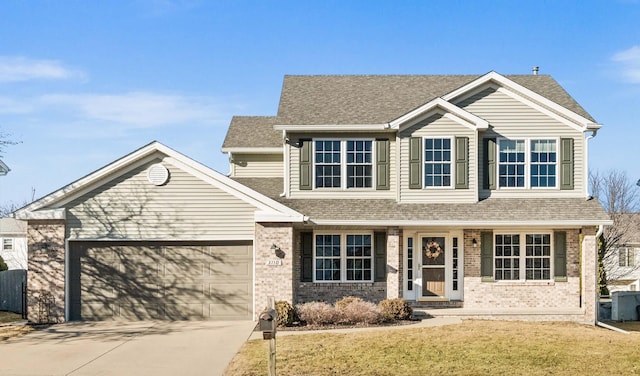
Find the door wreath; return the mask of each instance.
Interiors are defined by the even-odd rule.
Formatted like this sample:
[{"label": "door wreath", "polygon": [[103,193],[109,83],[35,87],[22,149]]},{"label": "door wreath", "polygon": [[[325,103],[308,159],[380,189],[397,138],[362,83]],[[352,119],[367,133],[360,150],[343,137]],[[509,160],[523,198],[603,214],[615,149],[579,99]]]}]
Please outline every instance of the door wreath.
[{"label": "door wreath", "polygon": [[429,241],[424,249],[426,257],[435,259],[440,256],[443,252],[441,246],[436,242],[432,240],[430,241]]}]

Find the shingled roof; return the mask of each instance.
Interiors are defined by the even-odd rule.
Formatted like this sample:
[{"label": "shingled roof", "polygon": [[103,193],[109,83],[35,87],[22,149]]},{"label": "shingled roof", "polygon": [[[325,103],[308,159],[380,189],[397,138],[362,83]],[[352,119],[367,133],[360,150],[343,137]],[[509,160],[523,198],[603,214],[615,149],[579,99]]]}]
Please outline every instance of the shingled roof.
[{"label": "shingled roof", "polygon": [[235,180],[309,217],[312,222],[338,223],[367,221],[376,222],[382,219],[390,224],[407,221],[441,223],[465,223],[478,222],[511,225],[522,222],[537,222],[551,226],[566,223],[608,223],[610,218],[595,199],[587,200],[580,198],[530,198],[526,199],[490,198],[474,203],[445,203],[401,204],[392,199],[289,199],[280,197],[279,194],[282,190],[282,178],[236,178]]},{"label": "shingled roof", "polygon": [[282,144],[282,133],[274,130],[273,127],[276,123],[276,117],[270,116],[234,116],[231,121],[229,128],[221,149],[235,148],[242,147],[242,148],[251,147],[255,148],[268,147],[280,147]]},{"label": "shingled roof", "polygon": [[[387,123],[434,99],[445,95],[481,77],[477,75],[347,75],[343,76],[285,76],[277,117],[277,124],[285,125],[336,124],[382,124]],[[586,118],[593,121],[591,117],[550,75],[507,75],[505,77]]]}]

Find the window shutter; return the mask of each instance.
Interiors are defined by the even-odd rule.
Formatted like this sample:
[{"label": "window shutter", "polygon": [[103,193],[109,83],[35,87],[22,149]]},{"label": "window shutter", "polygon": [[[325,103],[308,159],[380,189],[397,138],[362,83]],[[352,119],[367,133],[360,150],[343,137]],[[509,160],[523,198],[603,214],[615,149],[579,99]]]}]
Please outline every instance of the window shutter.
[{"label": "window shutter", "polygon": [[455,141],[456,143],[456,172],[455,189],[469,189],[469,181],[468,177],[469,169],[469,159],[468,154],[469,137],[456,137]]},{"label": "window shutter", "polygon": [[375,249],[374,254],[374,265],[375,263],[374,280],[376,282],[386,282],[386,273],[387,257],[386,253],[387,249],[387,241],[385,232],[374,232],[374,245]]},{"label": "window shutter", "polygon": [[481,277],[482,281],[494,281],[493,268],[493,232],[481,232]]},{"label": "window shutter", "polygon": [[380,139],[376,141],[376,190],[390,190],[390,143],[388,139]]},{"label": "window shutter", "polygon": [[566,232],[562,231],[563,232],[557,231],[559,232],[554,232],[554,280],[556,281],[567,282],[567,268],[566,245]]},{"label": "window shutter", "polygon": [[299,190],[311,190],[313,186],[312,181],[312,140],[300,140],[301,145],[300,150],[299,173],[300,171],[299,182]]},{"label": "window shutter", "polygon": [[422,138],[418,137],[411,137],[409,147],[409,189],[421,189],[421,179],[422,149]]},{"label": "window shutter", "polygon": [[301,235],[302,250],[301,261],[301,282],[313,282],[313,232],[302,232]]},{"label": "window shutter", "polygon": [[560,176],[560,190],[570,190],[574,189],[574,140],[571,138],[562,138],[560,141],[560,153],[561,157]]},{"label": "window shutter", "polygon": [[494,190],[497,188],[496,179],[497,157],[496,138],[485,138],[484,141],[484,156],[485,164],[484,162],[483,181],[483,188],[486,189]]}]

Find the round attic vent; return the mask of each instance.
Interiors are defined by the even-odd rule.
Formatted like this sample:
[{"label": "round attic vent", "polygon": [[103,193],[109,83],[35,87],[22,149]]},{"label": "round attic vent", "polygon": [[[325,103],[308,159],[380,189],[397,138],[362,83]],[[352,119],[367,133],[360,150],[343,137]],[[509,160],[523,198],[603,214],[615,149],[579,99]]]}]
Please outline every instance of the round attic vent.
[{"label": "round attic vent", "polygon": [[147,174],[148,181],[154,185],[159,186],[165,184],[168,180],[169,176],[169,172],[167,168],[160,163],[158,163],[149,167]]}]

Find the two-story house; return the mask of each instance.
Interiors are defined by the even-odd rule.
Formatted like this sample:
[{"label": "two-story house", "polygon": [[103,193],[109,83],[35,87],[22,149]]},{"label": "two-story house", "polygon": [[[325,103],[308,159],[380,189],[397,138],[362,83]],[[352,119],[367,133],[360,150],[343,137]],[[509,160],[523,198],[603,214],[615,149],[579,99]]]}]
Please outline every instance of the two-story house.
[{"label": "two-story house", "polygon": [[286,76],[276,116],[233,117],[222,150],[230,156],[230,176],[224,176],[159,143],[152,143],[18,211],[15,216],[29,220],[30,306],[53,295],[55,320],[119,318],[251,318],[266,305],[269,296],[296,303],[320,300],[331,302],[343,296],[359,296],[372,301],[402,297],[418,304],[451,307],[448,313],[475,317],[596,322],[596,233],[611,221],[596,200],[587,197],[588,145],[601,126],[548,75],[505,76],[493,72],[478,76]]},{"label": "two-story house", "polygon": [[618,245],[607,252],[604,261],[604,265],[608,281],[607,286],[610,293],[618,291],[640,291],[640,213],[626,213],[619,215],[617,227],[609,227],[604,231],[614,231]]}]

